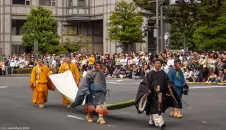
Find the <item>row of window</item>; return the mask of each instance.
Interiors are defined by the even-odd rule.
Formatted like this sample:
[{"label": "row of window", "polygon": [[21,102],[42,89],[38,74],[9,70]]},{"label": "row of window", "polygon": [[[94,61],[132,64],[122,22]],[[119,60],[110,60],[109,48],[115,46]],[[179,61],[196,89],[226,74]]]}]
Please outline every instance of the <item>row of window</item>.
[{"label": "row of window", "polygon": [[[102,35],[103,30],[102,29],[102,24],[89,24],[83,23],[85,24],[75,25],[64,25],[63,29],[63,33],[64,35],[77,34],[87,34]],[[26,21],[27,20],[12,19],[12,35],[22,35],[22,32],[23,26]]]},{"label": "row of window", "polygon": [[[56,4],[56,0],[39,0],[39,5],[48,6],[55,6]],[[13,4],[28,5],[30,5],[30,1],[32,0],[13,0],[12,3]],[[78,0],[78,5],[81,6],[85,6],[85,0]],[[72,6],[73,4],[73,0],[69,0],[69,6]]]},{"label": "row of window", "polygon": [[[55,6],[56,4],[56,0],[39,0],[39,5],[48,6]],[[30,5],[30,1],[32,0],[13,0],[12,3],[13,4],[27,5]]]}]

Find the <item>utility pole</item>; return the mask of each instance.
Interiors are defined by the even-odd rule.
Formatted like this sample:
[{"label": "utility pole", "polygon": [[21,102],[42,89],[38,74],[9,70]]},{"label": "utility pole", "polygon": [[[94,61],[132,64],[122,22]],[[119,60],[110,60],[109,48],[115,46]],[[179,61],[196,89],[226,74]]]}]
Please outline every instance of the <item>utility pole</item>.
[{"label": "utility pole", "polygon": [[161,29],[161,50],[160,48],[161,52],[163,52],[165,48],[164,39],[164,26],[163,21],[164,23],[163,12],[163,2],[162,0],[160,7],[160,15],[161,19],[160,23]]},{"label": "utility pole", "polygon": [[34,59],[37,60],[38,60],[38,41],[36,39],[34,42]]},{"label": "utility pole", "polygon": [[159,45],[159,0],[156,0],[156,52],[159,53],[160,52]]}]

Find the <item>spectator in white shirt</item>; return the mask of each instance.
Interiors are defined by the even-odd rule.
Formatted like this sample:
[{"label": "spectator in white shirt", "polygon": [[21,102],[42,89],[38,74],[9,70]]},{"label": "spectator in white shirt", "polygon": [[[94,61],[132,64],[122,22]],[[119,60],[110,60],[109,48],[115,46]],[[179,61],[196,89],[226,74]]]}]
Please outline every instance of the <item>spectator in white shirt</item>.
[{"label": "spectator in white shirt", "polygon": [[173,60],[172,56],[170,56],[167,61],[167,66],[174,66],[174,58]]},{"label": "spectator in white shirt", "polygon": [[16,61],[12,58],[11,57],[10,66],[11,69],[10,74],[13,75],[14,73],[14,68],[16,64]]},{"label": "spectator in white shirt", "polygon": [[190,71],[192,70],[188,67],[184,68],[184,77],[186,81],[192,82],[193,81],[192,77],[193,75],[193,71]]}]

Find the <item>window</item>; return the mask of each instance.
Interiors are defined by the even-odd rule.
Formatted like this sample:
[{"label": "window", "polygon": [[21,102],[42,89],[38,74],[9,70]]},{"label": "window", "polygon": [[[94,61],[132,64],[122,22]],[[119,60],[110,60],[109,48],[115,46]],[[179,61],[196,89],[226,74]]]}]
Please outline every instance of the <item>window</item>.
[{"label": "window", "polygon": [[78,0],[78,6],[85,6],[85,0]]},{"label": "window", "polygon": [[77,34],[77,25],[64,25],[64,34],[69,34],[74,35],[72,34]]},{"label": "window", "polygon": [[55,6],[56,4],[56,0],[39,0],[39,5],[48,6]]},{"label": "window", "polygon": [[21,54],[25,52],[26,50],[24,46],[20,45],[18,45],[12,44],[11,48],[12,46],[12,53],[19,54]]},{"label": "window", "polygon": [[12,22],[12,35],[22,35],[22,31],[24,23],[27,21],[25,20],[17,20],[13,19]]},{"label": "window", "polygon": [[25,5],[30,5],[30,0],[26,0],[25,3]]},{"label": "window", "polygon": [[56,0],[52,0],[52,6],[55,6],[56,4]]},{"label": "window", "polygon": [[68,7],[72,7],[73,5],[73,0],[69,0],[68,3]]},{"label": "window", "polygon": [[30,5],[30,0],[13,0],[12,3],[13,4],[27,5]]}]

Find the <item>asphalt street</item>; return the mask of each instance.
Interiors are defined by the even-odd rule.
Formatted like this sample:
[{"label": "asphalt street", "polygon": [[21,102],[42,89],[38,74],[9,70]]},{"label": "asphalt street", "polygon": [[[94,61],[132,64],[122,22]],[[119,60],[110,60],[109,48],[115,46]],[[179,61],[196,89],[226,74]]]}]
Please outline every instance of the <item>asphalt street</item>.
[{"label": "asphalt street", "polygon": [[[29,77],[0,77],[0,130],[76,130],[149,130],[147,129],[155,130],[159,129],[148,126],[148,117],[144,114],[138,114],[134,106],[129,108],[111,111],[105,118],[107,122],[106,126],[95,123],[88,124],[85,119],[85,115],[82,110],[82,107],[67,109],[61,102],[62,95],[57,91],[53,92],[49,92],[49,99],[44,109],[40,109],[37,105],[32,104],[32,92],[29,86]],[[187,108],[184,104],[182,112],[184,116],[182,119],[175,119],[169,116],[170,110],[169,108],[164,115],[164,119],[167,126],[166,130],[226,130],[226,86],[215,86],[193,85],[192,84],[189,96],[184,97],[184,101],[191,105],[191,108]],[[129,100],[135,98],[136,93],[140,80],[131,80],[107,79],[108,87],[110,90],[110,96],[107,100],[107,103],[116,103]]]}]

